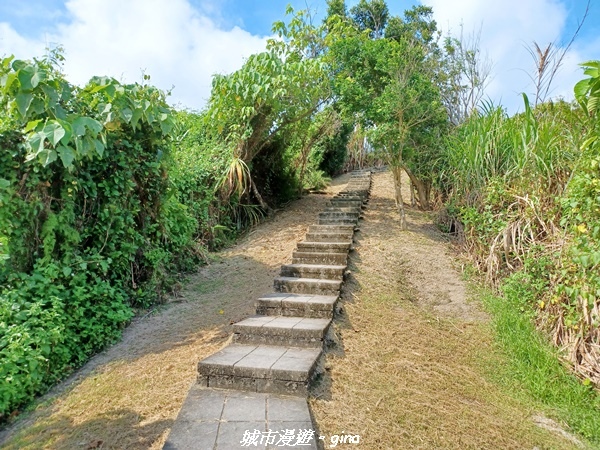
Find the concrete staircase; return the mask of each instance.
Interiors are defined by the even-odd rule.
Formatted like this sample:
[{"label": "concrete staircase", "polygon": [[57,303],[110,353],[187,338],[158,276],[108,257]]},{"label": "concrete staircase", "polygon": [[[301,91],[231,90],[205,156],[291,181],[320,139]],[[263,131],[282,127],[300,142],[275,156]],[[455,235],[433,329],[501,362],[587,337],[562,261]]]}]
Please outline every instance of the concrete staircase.
[{"label": "concrete staircase", "polygon": [[[293,254],[292,263],[281,266],[280,276],[274,279],[274,293],[259,298],[256,303],[256,314],[234,325],[234,333],[231,343],[216,353],[200,361],[198,365],[198,384],[192,391],[215,388],[256,393],[281,394],[288,396],[306,397],[311,382],[317,374],[318,361],[321,356],[347,268],[348,252],[352,249],[353,235],[368,198],[371,182],[371,171],[354,171],[345,189],[329,201],[325,210],[319,214],[317,224],[310,226],[304,241],[299,242]],[[185,448],[177,444],[185,441],[184,435],[189,438],[189,427],[177,427],[177,420],[164,449]],[[189,416],[191,407],[186,400],[179,417]],[[217,434],[216,443],[208,448],[220,448]]]}]

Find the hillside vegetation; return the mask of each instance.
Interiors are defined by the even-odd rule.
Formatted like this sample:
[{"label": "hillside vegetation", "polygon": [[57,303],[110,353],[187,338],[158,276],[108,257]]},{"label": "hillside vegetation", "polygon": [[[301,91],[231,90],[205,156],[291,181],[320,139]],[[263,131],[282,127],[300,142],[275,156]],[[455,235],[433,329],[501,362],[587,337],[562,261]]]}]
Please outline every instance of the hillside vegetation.
[{"label": "hillside vegetation", "polygon": [[59,49],[31,62],[5,56],[0,62],[0,334],[0,418],[5,419],[81,365],[93,354],[117,339],[138,308],[147,308],[179,288],[182,275],[204,261],[207,251],[221,247],[276,208],[310,190],[320,190],[335,173],[377,162],[387,164],[393,175],[401,228],[407,228],[401,187],[404,174],[411,180],[413,207],[440,210],[439,225],[458,236],[487,282],[558,348],[557,355],[573,369],[591,402],[599,402],[594,390],[600,383],[600,62],[584,62],[584,79],[575,86],[576,102],[524,100],[525,112],[510,117],[501,106],[481,103],[486,75],[475,44],[440,35],[430,8],[421,6],[406,11],[403,17],[390,16],[384,0],[362,0],[348,11],[343,0],[329,0],[326,20],[316,25],[309,12],[288,10],[288,20],[273,24],[275,34],[264,52],[251,56],[237,72],[214,77],[211,96],[204,111],[176,111],[167,104],[167,94],[151,86],[147,76],[141,83],[125,84],[111,78],[93,77],[85,87],[73,86],[61,71],[62,55]]}]

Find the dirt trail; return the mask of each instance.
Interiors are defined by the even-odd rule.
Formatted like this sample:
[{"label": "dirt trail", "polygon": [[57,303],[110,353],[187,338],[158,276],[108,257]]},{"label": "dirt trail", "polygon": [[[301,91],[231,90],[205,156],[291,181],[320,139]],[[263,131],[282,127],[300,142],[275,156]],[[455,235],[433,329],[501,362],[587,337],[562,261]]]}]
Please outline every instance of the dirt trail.
[{"label": "dirt trail", "polygon": [[[392,179],[388,173],[375,174],[372,197],[351,263],[352,274],[344,289],[344,313],[335,323],[340,342],[328,357],[326,374],[311,404],[322,434],[361,433],[361,444],[344,448],[384,449],[413,448],[569,448],[569,443],[534,425],[531,412],[487,380],[480,361],[493,353],[485,318],[474,303],[467,302],[466,287],[455,267],[447,242],[422,212],[408,210],[409,231],[401,233],[393,200]],[[311,195],[291,205],[260,226],[232,248],[218,254],[216,260],[193,276],[178,298],[151,314],[135,321],[125,332],[122,341],[93,359],[71,379],[43,398],[37,409],[0,434],[0,447],[8,449],[161,449],[196,372],[196,362],[223,346],[231,334],[231,324],[253,313],[255,298],[272,290],[273,279],[282,264],[290,262],[293,249],[324,206],[328,197],[344,187],[348,176],[336,179],[326,195]]]}]

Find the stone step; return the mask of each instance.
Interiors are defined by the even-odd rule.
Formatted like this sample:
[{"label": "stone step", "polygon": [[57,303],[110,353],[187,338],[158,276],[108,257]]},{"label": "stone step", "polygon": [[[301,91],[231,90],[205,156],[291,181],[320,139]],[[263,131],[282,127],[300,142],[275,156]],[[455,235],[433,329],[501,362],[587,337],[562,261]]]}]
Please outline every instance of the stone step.
[{"label": "stone step", "polygon": [[338,199],[331,199],[327,204],[328,207],[354,207],[358,209],[362,209],[364,205],[363,204],[362,200],[358,200]]},{"label": "stone step", "polygon": [[302,241],[297,243],[297,251],[305,253],[309,252],[326,253],[346,253],[351,250],[351,243],[347,242],[318,242]]},{"label": "stone step", "polygon": [[356,225],[358,222],[358,218],[319,218],[316,222],[320,225]]},{"label": "stone step", "polygon": [[365,204],[367,201],[368,194],[364,194],[366,195],[346,194],[341,193],[336,197],[335,197],[331,200],[340,200],[359,201]]},{"label": "stone step", "polygon": [[342,242],[351,243],[353,242],[353,238],[352,234],[348,235],[348,233],[307,233],[305,237],[306,240],[312,242]]},{"label": "stone step", "polygon": [[314,224],[309,226],[308,232],[309,234],[313,233],[317,234],[322,233],[347,233],[350,239],[353,235],[356,227],[352,225],[316,225]]},{"label": "stone step", "polygon": [[321,354],[322,348],[303,348],[286,346],[253,345],[243,344],[232,344],[199,362],[198,367],[198,382],[201,386],[214,388],[235,389],[256,392],[267,392],[303,396],[308,395],[308,386],[314,375],[318,359]]},{"label": "stone step", "polygon": [[335,304],[338,298],[337,295],[326,296],[320,295],[309,295],[289,293],[273,293],[260,297],[255,304],[257,314],[269,316],[292,316],[312,318],[332,318]]},{"label": "stone step", "polygon": [[337,220],[343,223],[349,222],[350,223],[358,223],[358,219],[360,218],[358,213],[354,214],[348,213],[320,213],[316,223],[321,223],[321,221],[335,221]]},{"label": "stone step", "polygon": [[336,210],[326,211],[319,213],[319,218],[357,218],[360,216],[360,212],[358,210],[346,211],[335,209]]},{"label": "stone step", "polygon": [[363,191],[360,195],[355,193],[347,192],[340,192],[333,197],[332,200],[339,200],[358,201],[365,202],[364,192]]},{"label": "stone step", "polygon": [[292,264],[291,264],[281,266],[280,276],[285,277],[310,278],[319,279],[339,280],[343,279],[344,272],[347,266],[343,265]]},{"label": "stone step", "polygon": [[321,264],[342,265],[346,265],[348,256],[347,252],[341,253],[306,252],[302,251],[293,252],[292,263],[295,264]]},{"label": "stone step", "polygon": [[360,207],[348,206],[330,206],[325,208],[322,212],[323,213],[351,213],[352,215],[356,214],[361,215],[361,209]]},{"label": "stone step", "polygon": [[234,335],[232,340],[236,343],[245,344],[289,346],[293,346],[307,348],[321,348],[323,345],[323,341],[331,322],[331,319],[321,318],[289,317],[277,316],[267,316],[257,315],[244,320],[233,325]]},{"label": "stone step", "polygon": [[343,280],[330,280],[311,278],[283,277],[276,277],[274,280],[274,288],[275,292],[304,294],[323,295],[339,295]]},{"label": "stone step", "polygon": [[369,189],[353,189],[355,190],[350,190],[342,192],[341,192],[337,195],[342,198],[354,198],[358,197],[364,201],[369,194]]}]

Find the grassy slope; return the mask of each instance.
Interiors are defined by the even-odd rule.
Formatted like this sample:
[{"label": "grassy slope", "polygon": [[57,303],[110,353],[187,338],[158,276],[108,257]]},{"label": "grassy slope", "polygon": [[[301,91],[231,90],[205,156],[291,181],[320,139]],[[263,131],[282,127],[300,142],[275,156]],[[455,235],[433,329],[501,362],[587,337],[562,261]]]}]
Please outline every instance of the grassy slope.
[{"label": "grassy slope", "polygon": [[[395,215],[389,177],[381,174],[376,180],[368,215],[363,224],[359,248],[353,259],[353,281],[348,283],[345,298],[346,319],[337,322],[343,348],[331,353],[325,386],[311,404],[322,435],[329,436],[343,432],[361,435],[362,448],[376,449],[421,448],[529,448],[560,449],[577,448],[573,442],[535,424],[534,417],[542,415],[539,403],[521,391],[521,387],[500,382],[496,374],[505,372],[510,362],[495,343],[490,322],[446,317],[415,304],[419,296],[419,281],[404,276],[415,260],[431,252],[435,237],[423,232],[428,221],[419,213],[411,212],[409,232],[401,233]],[[430,280],[421,280],[425,287]]]}]

